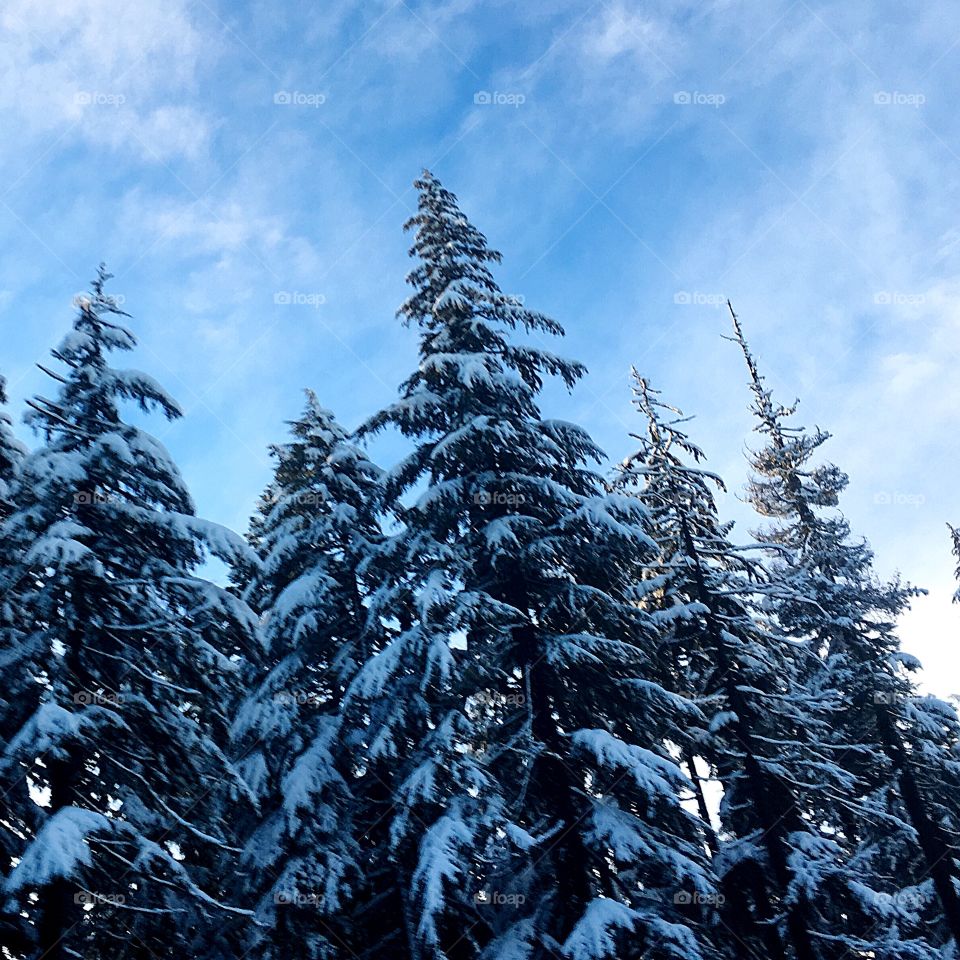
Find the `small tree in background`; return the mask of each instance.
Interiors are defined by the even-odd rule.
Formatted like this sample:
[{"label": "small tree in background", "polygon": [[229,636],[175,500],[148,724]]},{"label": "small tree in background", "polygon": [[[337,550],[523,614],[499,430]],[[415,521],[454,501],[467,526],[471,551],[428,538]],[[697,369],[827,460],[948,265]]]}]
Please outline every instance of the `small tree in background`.
[{"label": "small tree in background", "polygon": [[331,413],[308,391],[305,413],[291,424],[291,441],[271,448],[277,465],[255,523],[254,541],[262,562],[247,589],[248,598],[263,612],[266,670],[239,712],[234,734],[243,772],[259,800],[259,817],[244,849],[242,887],[257,899],[258,924],[249,926],[247,948],[266,958],[287,957],[294,942],[304,957],[317,960],[348,955],[356,940],[350,910],[364,885],[365,866],[355,836],[353,785],[355,777],[349,728],[341,713],[345,692],[376,639],[370,636],[365,602],[370,590],[362,571],[380,536],[377,514],[380,471],[352,442]]}]

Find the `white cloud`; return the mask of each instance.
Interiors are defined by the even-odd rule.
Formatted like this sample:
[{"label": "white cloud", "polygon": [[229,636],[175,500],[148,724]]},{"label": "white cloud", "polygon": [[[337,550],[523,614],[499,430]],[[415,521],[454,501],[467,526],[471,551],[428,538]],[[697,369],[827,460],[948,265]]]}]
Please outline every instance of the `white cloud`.
[{"label": "white cloud", "polygon": [[630,54],[640,65],[651,60],[664,64],[677,57],[681,46],[672,26],[666,21],[630,8],[622,3],[600,8],[598,19],[590,21],[583,35],[581,48],[585,56],[606,63],[624,54]]},{"label": "white cloud", "polygon": [[135,189],[126,198],[123,215],[128,222],[135,223],[140,239],[152,245],[172,244],[181,256],[213,255],[220,256],[246,249],[263,253],[275,248],[284,241],[287,227],[281,214],[264,212],[253,198],[211,196],[183,199],[160,197]]},{"label": "white cloud", "polygon": [[[365,405],[392,393],[360,361],[392,381],[399,347],[413,349],[390,317],[403,294],[405,190],[421,164],[443,157],[438,171],[507,258],[500,275],[513,293],[535,284],[572,334],[569,348],[595,370],[573,401],[592,428],[626,449],[627,361],[640,362],[696,420],[693,431],[735,487],[745,472],[741,442],[750,429],[741,361],[718,337],[727,327],[721,310],[673,306],[678,289],[732,296],[780,398],[802,397],[801,418],[835,433],[827,453],[852,475],[845,510],[876,547],[879,566],[935,588],[905,625],[909,647],[930,656],[935,686],[960,690],[960,659],[950,647],[960,610],[949,605],[950,566],[943,520],[960,521],[952,445],[960,399],[960,236],[954,222],[960,184],[951,111],[956,59],[949,54],[925,77],[952,42],[957,12],[938,0],[920,12],[855,0],[844,7],[763,0],[724,2],[478,4],[471,0],[406,8],[338,2],[319,10],[254,3],[232,37],[201,25],[202,10],[181,0],[153,7],[112,0],[11,0],[0,8],[0,116],[19,138],[7,138],[0,152],[27,165],[48,149],[52,169],[60,151],[80,140],[116,179],[105,187],[83,169],[60,196],[17,195],[1,285],[18,297],[30,286],[49,290],[80,257],[121,256],[117,282],[165,374],[214,385],[209,401],[226,422],[258,423],[255,449],[275,434],[301,381],[322,386],[331,404]],[[144,178],[129,161],[210,160],[210,178]],[[270,108],[272,90],[316,88],[330,94],[323,111]],[[276,290],[324,294],[325,310],[275,310]],[[480,109],[471,100],[477,89],[524,93],[522,109]],[[874,104],[877,90],[925,92],[924,109]],[[673,104],[677,90],[725,94],[722,109]],[[235,439],[226,433],[198,444],[213,464],[229,453]],[[923,505],[898,508],[874,503],[877,492],[921,494]],[[220,478],[202,476],[214,500]],[[724,509],[747,517],[731,496]],[[248,447],[230,461],[242,471]]]},{"label": "white cloud", "polygon": [[189,104],[202,65],[215,59],[219,45],[191,19],[190,5],[179,0],[159,6],[126,3],[121,0],[55,0],[41,5],[30,0],[11,0],[0,11],[0,112],[18,117],[18,128],[30,134],[60,133],[66,143],[80,139],[152,160],[165,161],[177,156],[196,157],[204,150],[211,133],[210,122],[199,107]]}]

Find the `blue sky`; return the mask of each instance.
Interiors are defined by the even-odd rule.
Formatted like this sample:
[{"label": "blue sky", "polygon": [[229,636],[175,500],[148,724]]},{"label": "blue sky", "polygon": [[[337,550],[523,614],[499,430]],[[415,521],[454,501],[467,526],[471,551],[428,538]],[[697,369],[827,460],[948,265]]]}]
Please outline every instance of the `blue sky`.
[{"label": "blue sky", "polygon": [[[7,0],[0,11],[0,359],[18,416],[25,396],[51,388],[35,367],[72,321],[71,299],[106,259],[142,345],[129,363],[156,376],[186,409],[182,422],[154,425],[181,465],[204,516],[241,528],[270,471],[265,446],[279,439],[308,385],[351,427],[389,399],[415,362],[415,337],[394,319],[409,265],[401,225],[415,205],[411,182],[423,166],[433,169],[502,254],[501,288],[564,323],[569,336],[555,348],[588,364],[590,375],[572,397],[550,390],[544,411],[584,422],[614,459],[630,451],[629,365],[633,362],[696,420],[691,430],[736,494],[743,484],[751,425],[742,362],[729,342],[722,298],[732,298],[770,382],[785,402],[801,396],[803,419],[833,432],[828,454],[852,475],[843,510],[875,548],[881,572],[896,570],[931,591],[902,625],[907,648],[925,660],[927,685],[943,695],[960,691],[960,607],[950,605],[952,567],[945,521],[960,522],[956,435],[960,402],[960,205],[960,9],[948,2],[649,2],[340,2],[319,5],[176,0],[150,5],[117,0]],[[751,528],[750,512],[731,494],[723,509]]]}]

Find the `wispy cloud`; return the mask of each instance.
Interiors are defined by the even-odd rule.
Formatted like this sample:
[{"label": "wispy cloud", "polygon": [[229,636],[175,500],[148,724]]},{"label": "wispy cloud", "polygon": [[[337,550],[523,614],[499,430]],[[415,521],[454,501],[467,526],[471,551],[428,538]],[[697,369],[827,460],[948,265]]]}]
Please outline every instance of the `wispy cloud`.
[{"label": "wispy cloud", "polygon": [[210,66],[220,45],[213,36],[204,36],[192,18],[192,5],[175,1],[162,7],[140,7],[113,0],[61,0],[41,5],[25,0],[13,0],[0,11],[2,30],[0,65],[0,111],[17,118],[17,128],[28,135],[59,134],[67,147],[79,140],[149,160],[165,161],[177,156],[197,157],[207,149],[213,126],[196,95],[202,65]]},{"label": "wispy cloud", "polygon": [[[0,190],[0,317],[17,398],[41,383],[30,367],[69,320],[69,297],[102,256],[111,261],[144,346],[137,361],[166,381],[191,413],[170,435],[205,512],[233,523],[246,516],[266,472],[261,455],[309,384],[352,423],[386,400],[416,359],[412,336],[393,320],[408,263],[400,225],[411,211],[410,182],[423,165],[435,168],[506,257],[499,275],[505,290],[558,317],[570,333],[561,350],[585,360],[593,373],[571,399],[558,390],[544,400],[549,412],[582,419],[614,456],[629,447],[628,363],[636,362],[697,420],[694,429],[735,490],[746,472],[742,446],[751,428],[740,360],[724,341],[723,298],[732,296],[774,386],[785,401],[801,395],[803,419],[833,430],[829,453],[853,478],[844,509],[875,545],[879,563],[933,589],[905,626],[908,645],[932,665],[937,689],[960,689],[960,660],[943,641],[958,629],[944,521],[960,521],[952,442],[958,406],[960,250],[955,214],[960,192],[960,128],[955,117],[960,14],[946,1],[915,7],[858,0],[842,6],[794,0],[694,3],[480,3],[340,2],[319,7],[175,2],[152,9],[106,0],[11,1],[0,10],[0,116],[13,136],[0,147],[5,184]],[[751,527],[748,511],[731,496],[725,509]]]}]

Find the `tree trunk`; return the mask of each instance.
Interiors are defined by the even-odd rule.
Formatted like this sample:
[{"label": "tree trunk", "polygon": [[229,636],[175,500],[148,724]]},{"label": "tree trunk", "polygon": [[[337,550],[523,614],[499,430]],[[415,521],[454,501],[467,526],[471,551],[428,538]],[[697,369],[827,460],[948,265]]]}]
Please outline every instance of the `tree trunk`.
[{"label": "tree trunk", "polygon": [[[746,749],[745,768],[764,841],[781,899],[785,894],[791,878],[785,836],[785,822],[796,814],[788,791],[783,802],[773,803],[770,795],[771,779],[762,768],[753,749],[753,735],[748,721],[753,712],[743,699],[738,688],[722,632],[712,612],[712,597],[707,589],[697,549],[675,496],[685,550],[694,563],[695,587],[698,601],[707,608],[706,622],[718,655],[718,669],[724,680],[725,692],[730,709],[736,714],[737,736]],[[809,929],[805,906],[802,900],[787,907],[786,914],[788,938],[797,960],[818,960]],[[774,957],[785,957],[786,953],[780,937],[773,938],[763,935]],[[766,898],[761,898],[756,904],[759,909]],[[763,931],[774,929],[764,924]]]},{"label": "tree trunk", "polygon": [[942,907],[947,926],[956,946],[960,949],[960,902],[954,885],[953,852],[940,827],[928,814],[925,802],[914,774],[888,710],[881,705],[877,712],[881,734],[897,773],[903,801],[912,825],[917,832],[925,863]]}]

